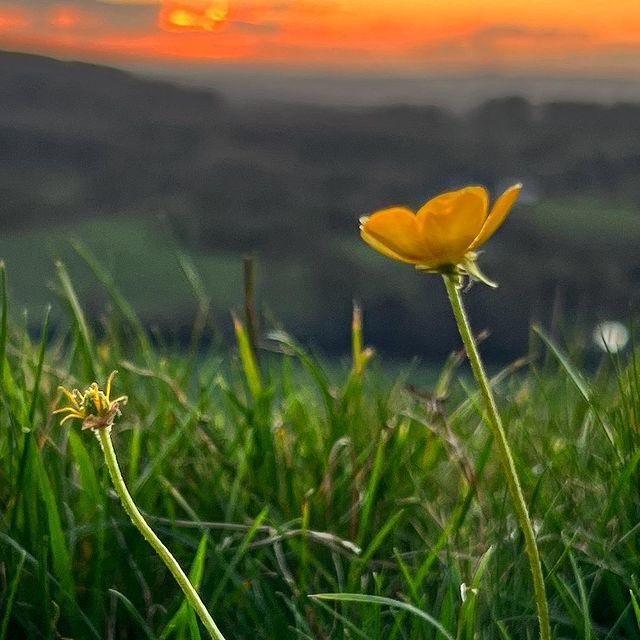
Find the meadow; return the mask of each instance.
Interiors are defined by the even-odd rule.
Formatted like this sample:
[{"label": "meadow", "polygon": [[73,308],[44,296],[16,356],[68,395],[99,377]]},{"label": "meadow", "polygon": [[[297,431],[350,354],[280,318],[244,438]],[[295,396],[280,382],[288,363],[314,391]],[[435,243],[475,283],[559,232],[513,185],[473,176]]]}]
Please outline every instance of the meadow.
[{"label": "meadow", "polygon": [[[285,243],[288,234],[269,229],[254,233],[254,250],[224,244],[199,250],[183,240],[166,220],[144,215],[106,215],[64,224],[54,219],[26,230],[0,233],[0,255],[7,265],[12,304],[16,316],[27,308],[30,331],[37,334],[45,307],[52,303],[51,327],[65,326],[63,310],[55,293],[54,261],[63,258],[89,321],[98,323],[113,305],[105,288],[99,287],[85,257],[95,256],[146,327],[172,341],[189,345],[195,294],[186,272],[196,270],[201,281],[199,297],[210,301],[211,320],[207,338],[221,343],[232,336],[228,310],[242,307],[243,255],[254,255],[257,302],[272,326],[282,325],[303,342],[313,344],[332,356],[346,352],[352,299],[357,297],[367,314],[367,334],[388,365],[390,359],[420,357],[429,362],[443,360],[459,339],[445,297],[430,280],[407,272],[403,265],[379,259],[355,234],[359,209],[354,208],[344,226],[334,228],[325,217],[311,223],[313,216],[299,216],[288,224],[306,237]],[[482,259],[487,273],[499,274],[500,287],[489,296],[480,286],[471,289],[466,299],[476,327],[492,331],[484,351],[486,359],[500,363],[519,357],[527,347],[527,327],[532,319],[549,326],[555,310],[577,319],[582,327],[589,327],[606,318],[627,318],[630,308],[639,309],[637,247],[640,240],[640,226],[634,201],[619,205],[607,198],[564,196],[518,205]],[[239,234],[243,223],[229,214],[220,225],[223,238]],[[526,304],[512,304],[525,293]],[[430,324],[438,325],[438,331],[429,331]]]},{"label": "meadow", "polygon": [[[129,396],[112,434],[125,480],[148,521],[185,568],[227,639],[516,640],[538,637],[531,581],[524,548],[478,394],[461,352],[455,350],[434,375],[426,376],[419,360],[398,371],[365,346],[367,319],[354,314],[349,358],[333,366],[279,328],[256,337],[251,331],[252,309],[236,323],[236,347],[223,346],[207,339],[213,323],[207,289],[195,265],[183,256],[184,288],[193,295],[195,313],[187,348],[148,332],[101,262],[90,258],[93,290],[105,300],[98,326],[88,320],[71,271],[59,261],[52,276],[64,316],[52,329],[45,313],[37,340],[7,292],[12,274],[2,267],[0,337],[0,640],[27,638],[198,638],[206,636],[163,564],[128,520],[111,486],[99,446],[92,434],[73,422],[61,426],[52,411],[62,400],[58,385],[83,388],[117,369],[115,393]],[[606,354],[594,365],[578,342],[533,326],[526,354],[492,374],[492,382],[538,539],[554,638],[620,639],[640,636],[639,474],[640,353]]]}]

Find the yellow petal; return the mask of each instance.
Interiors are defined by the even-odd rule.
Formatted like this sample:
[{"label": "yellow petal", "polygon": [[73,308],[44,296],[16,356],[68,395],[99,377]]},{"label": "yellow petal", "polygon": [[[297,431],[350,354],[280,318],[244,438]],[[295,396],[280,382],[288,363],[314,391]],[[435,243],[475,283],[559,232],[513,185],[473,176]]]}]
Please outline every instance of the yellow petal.
[{"label": "yellow petal", "polygon": [[75,412],[77,413],[79,409],[73,407],[68,406],[66,407],[59,408],[53,411],[52,412],[53,415],[66,412]]},{"label": "yellow petal", "polygon": [[67,420],[74,419],[84,419],[84,416],[77,413],[70,413],[70,414],[64,417],[60,422],[61,425],[65,423]]},{"label": "yellow petal", "polygon": [[488,203],[488,196],[484,187],[473,186],[442,194],[428,201],[417,213],[422,241],[433,258],[429,266],[436,266],[449,263],[456,264],[462,259],[469,249],[471,244],[480,231],[487,215]]},{"label": "yellow petal", "polygon": [[397,260],[405,262],[414,263],[414,260],[409,260],[398,254],[393,251],[377,240],[369,234],[361,226],[360,233],[361,237],[374,249],[386,256]]},{"label": "yellow petal", "polygon": [[110,374],[107,380],[105,390],[105,394],[107,401],[108,403],[109,401],[113,379],[117,372],[118,371],[114,370]]},{"label": "yellow petal", "polygon": [[77,401],[75,395],[64,387],[59,385],[58,390],[64,394],[76,408],[80,408],[80,406]]},{"label": "yellow petal", "polygon": [[373,248],[390,257],[414,264],[419,263],[430,257],[428,250],[420,241],[419,227],[415,214],[408,209],[400,207],[394,207],[379,211],[362,220],[361,229],[361,234],[364,240],[370,244]]},{"label": "yellow petal", "polygon": [[493,233],[500,227],[516,200],[522,188],[522,184],[515,184],[507,189],[495,202],[479,233],[469,248],[472,250],[485,243]]},{"label": "yellow petal", "polygon": [[104,410],[101,394],[98,386],[95,382],[90,385],[89,389],[90,397],[92,398],[93,404],[96,410],[100,414]]}]

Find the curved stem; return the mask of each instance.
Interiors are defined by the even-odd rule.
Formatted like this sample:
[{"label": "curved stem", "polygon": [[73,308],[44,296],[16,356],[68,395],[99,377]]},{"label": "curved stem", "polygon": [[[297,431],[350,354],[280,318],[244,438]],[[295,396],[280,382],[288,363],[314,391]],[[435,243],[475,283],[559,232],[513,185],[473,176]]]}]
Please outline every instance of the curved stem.
[{"label": "curved stem", "polygon": [[214,640],[226,640],[216,625],[197,592],[180,566],[171,553],[149,526],[135,504],[127,488],[121,473],[110,435],[110,428],[103,428],[96,431],[112,481],[124,509],[133,523],[161,558],[181,588],[190,604],[198,615],[207,631]]},{"label": "curved stem", "polygon": [[468,358],[485,404],[487,419],[492,431],[502,467],[524,539],[532,576],[539,623],[541,640],[550,640],[551,636],[548,606],[540,558],[532,525],[512,455],[489,382],[480,357],[460,295],[458,277],[453,275],[443,275],[451,305]]}]

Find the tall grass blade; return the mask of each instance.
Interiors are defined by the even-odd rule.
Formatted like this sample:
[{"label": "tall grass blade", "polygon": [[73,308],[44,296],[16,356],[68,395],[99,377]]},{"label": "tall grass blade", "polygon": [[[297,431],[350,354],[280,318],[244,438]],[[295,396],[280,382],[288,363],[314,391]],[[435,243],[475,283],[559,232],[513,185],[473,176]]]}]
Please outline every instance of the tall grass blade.
[{"label": "tall grass blade", "polygon": [[381,596],[353,593],[328,593],[324,594],[313,594],[308,597],[321,600],[329,600],[345,602],[367,603],[372,604],[384,605],[406,611],[415,616],[419,617],[437,630],[448,640],[454,640],[454,638],[438,621],[429,614],[408,603]]},{"label": "tall grass blade", "polygon": [[584,399],[590,406],[593,406],[592,393],[587,382],[582,375],[565,354],[546,333],[538,324],[533,324],[532,329],[543,341],[556,358]]},{"label": "tall grass blade", "polygon": [[638,627],[638,631],[640,632],[640,606],[636,597],[632,590],[629,590],[629,592],[633,609],[636,622]]},{"label": "tall grass blade", "polygon": [[38,352],[38,357],[34,379],[33,388],[29,410],[28,418],[30,427],[33,428],[36,409],[39,396],[39,390],[44,362],[48,331],[51,307],[47,305],[41,332],[40,344]]},{"label": "tall grass blade", "polygon": [[4,379],[5,362],[8,333],[8,297],[7,288],[6,269],[4,261],[0,260],[0,300],[2,307],[0,314],[0,381]]},{"label": "tall grass blade", "polygon": [[606,436],[614,450],[618,451],[612,434],[600,411],[594,401],[594,397],[589,385],[582,375],[570,361],[566,355],[544,331],[540,326],[534,324],[531,329],[540,337],[556,358],[590,408],[591,408],[598,419]]},{"label": "tall grass blade", "polygon": [[[176,613],[167,624],[160,636],[160,640],[170,637],[173,632],[177,638],[184,638],[186,627],[192,630],[194,623],[196,632],[199,634],[197,622],[195,615],[192,608],[185,598]],[[192,564],[188,576],[195,589],[199,589],[204,573],[204,567],[209,539],[208,533],[204,533],[201,538]],[[193,630],[191,634],[193,637]]]},{"label": "tall grass blade", "polygon": [[157,640],[157,639],[152,630],[130,600],[123,594],[115,589],[110,588],[109,592],[122,603],[146,638],[149,640]]},{"label": "tall grass blade", "polygon": [[195,422],[198,418],[198,412],[194,409],[184,420],[182,424],[175,433],[162,444],[161,448],[142,471],[133,485],[132,483],[132,495],[138,493],[153,476],[160,471],[163,465],[176,449],[178,445],[189,429],[193,427]]},{"label": "tall grass blade", "polygon": [[119,312],[127,322],[133,331],[138,342],[143,355],[150,356],[152,351],[146,332],[137,314],[132,306],[120,292],[115,283],[112,276],[109,272],[98,260],[85,244],[76,238],[71,243],[77,254],[83,259],[97,279],[103,285]]},{"label": "tall grass blade", "polygon": [[244,303],[244,312],[247,335],[256,361],[259,363],[259,356],[258,352],[259,340],[259,333],[258,316],[255,304],[255,260],[254,256],[248,255],[243,257],[243,281]]},{"label": "tall grass blade", "polygon": [[71,558],[65,537],[61,518],[58,512],[58,501],[48,478],[42,461],[38,452],[34,452],[32,456],[41,496],[44,504],[47,521],[51,554],[51,559],[55,572],[65,596],[75,603],[75,586]]},{"label": "tall grass blade", "polygon": [[319,598],[314,598],[315,603],[332,615],[337,620],[343,624],[346,629],[362,640],[371,640],[370,636],[366,634],[362,631],[345,616],[341,614],[325,603]]},{"label": "tall grass blade", "polygon": [[632,457],[624,466],[617,479],[609,495],[607,505],[603,515],[603,523],[607,523],[615,514],[619,509],[619,500],[621,495],[625,489],[629,489],[632,483],[632,479],[640,461],[640,448],[634,452]]},{"label": "tall grass blade", "polygon": [[64,296],[70,308],[78,329],[81,348],[85,359],[85,363],[88,369],[89,376],[95,379],[97,375],[92,346],[92,340],[90,330],[76,292],[65,266],[61,261],[56,261],[56,267],[59,281],[61,283]]},{"label": "tall grass blade", "polygon": [[366,564],[373,556],[374,554],[387,537],[394,529],[404,514],[404,510],[401,509],[391,516],[376,533],[371,542],[363,553],[361,560],[362,564]]},{"label": "tall grass blade", "polygon": [[26,557],[26,551],[22,550],[14,575],[9,585],[2,621],[0,628],[0,640],[6,640],[7,636],[7,632],[10,620],[17,591],[22,575]]},{"label": "tall grass blade", "polygon": [[[25,554],[25,558],[26,564],[32,568],[34,574],[41,572],[45,573],[45,578],[55,586],[60,588],[60,582],[54,575],[49,572],[44,571],[38,559],[30,553],[18,542],[0,530],[0,540],[20,554]],[[90,636],[96,640],[102,640],[102,636],[97,631],[95,627],[82,608],[78,606],[76,599],[68,599],[63,603],[65,607],[71,607],[75,615],[84,622],[86,631]],[[78,637],[85,638],[87,633],[79,633]],[[36,551],[41,552],[42,546]]]},{"label": "tall grass blade", "polygon": [[571,565],[578,589],[580,608],[582,616],[582,637],[585,640],[591,640],[592,636],[592,628],[590,616],[590,612],[587,592],[583,577],[579,569],[573,554],[570,552],[568,557],[570,561]]},{"label": "tall grass blade", "polygon": [[245,554],[250,543],[255,536],[267,515],[270,507],[264,507],[255,519],[247,532],[243,538],[237,550],[230,561],[225,568],[224,573],[211,597],[210,604],[210,608],[214,609],[220,598],[224,592],[227,584],[233,573],[236,567]]},{"label": "tall grass blade", "polygon": [[233,323],[241,362],[247,384],[254,401],[258,400],[262,394],[263,387],[260,372],[255,354],[248,334],[241,320],[233,313]]}]

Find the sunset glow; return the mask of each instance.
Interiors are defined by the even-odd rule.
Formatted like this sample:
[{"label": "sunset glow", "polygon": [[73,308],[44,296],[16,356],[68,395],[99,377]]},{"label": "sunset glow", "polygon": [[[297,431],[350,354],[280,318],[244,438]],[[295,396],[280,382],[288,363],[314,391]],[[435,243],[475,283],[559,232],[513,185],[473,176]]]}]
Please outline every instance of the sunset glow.
[{"label": "sunset glow", "polygon": [[70,5],[56,5],[51,9],[49,21],[52,26],[63,28],[74,28],[82,21],[82,15],[76,6]]},{"label": "sunset glow", "polygon": [[416,71],[487,70],[627,73],[640,71],[640,5],[634,0],[620,0],[606,4],[598,0],[583,0],[580,4],[563,0],[540,0],[536,3],[501,0],[450,0],[445,3],[428,3],[423,0],[129,0],[71,0],[64,2],[29,0],[0,2],[0,48],[87,58],[100,61],[215,61],[349,69],[390,69]]},{"label": "sunset glow", "polygon": [[185,0],[178,2],[171,0],[165,0],[160,11],[159,22],[161,28],[167,30],[181,30],[212,31],[219,27],[228,16],[228,4],[226,0],[209,0],[203,1]]},{"label": "sunset glow", "polygon": [[17,7],[9,7],[0,5],[0,31],[20,30],[29,27],[29,13]]}]

